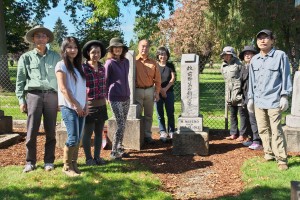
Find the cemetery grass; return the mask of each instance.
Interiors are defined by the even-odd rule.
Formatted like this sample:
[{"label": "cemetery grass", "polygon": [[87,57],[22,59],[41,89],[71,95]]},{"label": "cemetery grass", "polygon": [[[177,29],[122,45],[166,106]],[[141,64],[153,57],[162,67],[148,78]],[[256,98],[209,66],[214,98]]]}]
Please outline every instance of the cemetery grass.
[{"label": "cemetery grass", "polygon": [[296,154],[289,154],[289,170],[282,172],[278,170],[275,162],[263,162],[263,151],[254,151],[247,148],[237,141],[224,140],[224,136],[213,131],[210,135],[210,154],[206,156],[193,155],[181,156],[172,156],[172,144],[159,142],[159,133],[153,133],[156,145],[145,145],[140,151],[126,150],[131,156],[121,161],[109,161],[110,148],[101,151],[101,157],[107,160],[107,165],[89,167],[85,165],[85,157],[82,147],[79,151],[79,167],[83,173],[81,177],[69,178],[62,173],[62,163],[63,149],[56,147],[55,171],[45,172],[43,168],[43,163],[45,136],[42,134],[38,136],[37,151],[38,169],[29,173],[22,173],[25,162],[25,133],[21,133],[22,138],[19,143],[4,149],[0,149],[0,183],[0,195],[1,199],[164,199],[191,199],[195,200],[210,199],[243,199],[247,200],[282,199],[288,199],[290,192],[289,185],[291,180],[300,180],[300,157]]},{"label": "cemetery grass", "polygon": [[[300,158],[298,154],[298,156],[294,155],[289,157],[288,161],[289,165],[289,169],[286,171],[279,171],[277,167],[277,163],[275,161],[269,162],[264,161],[263,157],[254,157],[250,159],[246,160],[241,168],[242,174],[242,179],[245,184],[245,190],[238,195],[238,199],[248,200],[252,200],[279,199],[277,200],[286,199],[290,199],[291,185],[291,181],[300,181]],[[222,197],[218,200],[227,200],[236,199],[236,197]]]},{"label": "cemetery grass", "polygon": [[83,175],[79,177],[71,178],[62,173],[62,162],[58,161],[56,164],[56,169],[50,172],[45,172],[42,167],[42,163],[38,163],[38,169],[29,173],[21,173],[23,166],[13,166],[1,167],[0,182],[1,180],[0,193],[1,199],[110,199],[114,200],[125,199],[150,199],[165,200],[172,199],[171,194],[162,191],[159,179],[152,174],[147,169],[136,162],[110,162],[106,165],[94,167],[90,166],[84,166],[80,167]]}]

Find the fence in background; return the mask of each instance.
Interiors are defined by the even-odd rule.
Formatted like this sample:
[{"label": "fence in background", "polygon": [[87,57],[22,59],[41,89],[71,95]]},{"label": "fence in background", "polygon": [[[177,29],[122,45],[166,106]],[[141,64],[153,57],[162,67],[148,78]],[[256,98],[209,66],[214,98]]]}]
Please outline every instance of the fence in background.
[{"label": "fence in background", "polygon": [[[202,74],[200,74],[200,114],[203,115],[204,122],[204,126],[208,127],[211,129],[225,129],[229,126],[228,121],[225,117],[224,95],[225,93],[224,85],[224,81],[221,75],[219,66],[215,65],[213,66],[207,65]],[[13,119],[18,120],[26,119],[26,115],[20,112],[18,102],[13,89],[10,91],[5,91],[0,87],[0,109],[4,111],[6,116],[13,116]],[[9,77],[9,82],[6,83],[15,86],[17,71],[16,63],[17,58],[12,62],[9,56],[3,57],[3,55],[0,59],[0,68],[8,67]],[[175,99],[175,119],[177,119],[181,112],[181,99],[180,76],[180,63],[176,61],[177,80],[174,85]],[[154,126],[157,126],[157,119],[156,112],[154,112]],[[6,79],[5,73],[0,73],[0,80]],[[62,119],[61,118],[59,113],[58,120]],[[285,113],[290,113],[290,108],[289,110]]]}]

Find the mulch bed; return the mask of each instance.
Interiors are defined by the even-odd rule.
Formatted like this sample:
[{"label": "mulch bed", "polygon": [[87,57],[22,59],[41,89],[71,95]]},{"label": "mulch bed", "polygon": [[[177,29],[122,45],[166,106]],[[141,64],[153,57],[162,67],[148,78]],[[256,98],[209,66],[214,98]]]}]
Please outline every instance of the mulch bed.
[{"label": "mulch bed", "polygon": [[[203,156],[193,155],[187,156],[176,156],[172,155],[172,144],[159,142],[159,134],[153,134],[156,141],[156,145],[145,145],[141,151],[128,150],[130,157],[123,160],[136,160],[149,168],[161,181],[163,186],[162,190],[171,193],[175,199],[212,199],[223,196],[235,196],[242,192],[244,186],[242,181],[240,168],[245,160],[255,156],[263,156],[263,151],[254,151],[249,149],[236,141],[225,140],[223,134],[210,134],[209,156]],[[0,149],[0,166],[15,165],[25,165],[25,138],[26,134],[22,131],[18,130],[21,136],[20,142],[5,149]],[[42,134],[38,136],[37,149],[37,157],[38,161],[43,161],[44,151],[45,136]],[[62,159],[63,153],[62,148],[56,148],[56,159]],[[102,150],[101,155],[104,159],[109,159],[110,150]],[[82,147],[79,153],[79,157],[84,158],[84,153]]]}]

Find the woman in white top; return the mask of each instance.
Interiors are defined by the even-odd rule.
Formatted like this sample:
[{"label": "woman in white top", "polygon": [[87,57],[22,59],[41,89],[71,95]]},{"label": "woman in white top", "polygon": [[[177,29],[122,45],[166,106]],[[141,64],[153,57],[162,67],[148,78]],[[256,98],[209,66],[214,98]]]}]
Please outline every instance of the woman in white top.
[{"label": "woman in white top", "polygon": [[66,126],[67,132],[67,140],[65,144],[64,150],[64,154],[63,163],[64,161],[63,171],[66,175],[71,176],[77,176],[81,173],[77,166],[77,162],[79,145],[84,125],[85,119],[86,114],[87,116],[86,95],[86,82],[84,72],[83,72],[81,63],[82,57],[80,47],[77,39],[73,37],[66,37],[62,43],[61,48],[61,55],[63,60],[57,63],[55,70],[58,83],[58,98],[59,104],[61,111],[63,120]]}]

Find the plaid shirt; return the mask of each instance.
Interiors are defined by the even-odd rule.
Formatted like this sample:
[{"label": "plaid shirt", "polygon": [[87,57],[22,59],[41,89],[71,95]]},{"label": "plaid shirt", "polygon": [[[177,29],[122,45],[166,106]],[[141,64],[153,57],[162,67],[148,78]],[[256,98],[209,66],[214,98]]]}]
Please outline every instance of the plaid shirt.
[{"label": "plaid shirt", "polygon": [[86,61],[83,65],[83,70],[85,74],[86,78],[86,88],[87,86],[88,99],[89,101],[94,100],[99,100],[97,99],[105,98],[106,94],[105,74],[105,69],[103,65],[99,62],[98,63],[99,67],[98,68],[98,72],[96,72]]}]

